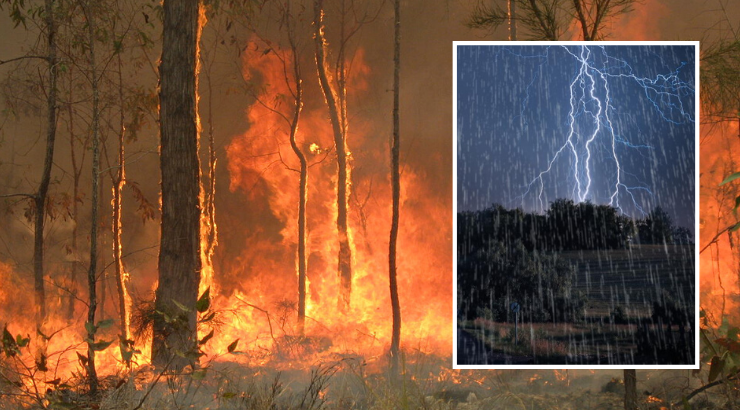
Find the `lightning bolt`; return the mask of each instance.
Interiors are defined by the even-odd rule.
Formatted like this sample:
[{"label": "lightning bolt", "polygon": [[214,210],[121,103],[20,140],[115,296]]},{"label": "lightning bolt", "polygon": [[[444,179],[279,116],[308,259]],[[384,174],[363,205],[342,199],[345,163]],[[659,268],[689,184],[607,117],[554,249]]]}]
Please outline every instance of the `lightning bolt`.
[{"label": "lightning bolt", "polygon": [[[637,180],[636,175],[627,172],[620,150],[636,150],[649,160],[645,152],[654,149],[649,145],[632,143],[618,133],[613,119],[615,108],[612,102],[619,95],[612,91],[612,81],[627,80],[637,85],[662,119],[673,124],[694,123],[693,113],[684,106],[683,99],[694,94],[694,86],[680,79],[680,71],[686,66],[685,62],[671,72],[648,77],[638,75],[630,64],[624,59],[610,56],[605,46],[584,46],[561,46],[575,62],[575,72],[569,85],[569,111],[567,117],[568,129],[564,139],[547,161],[547,166],[524,186],[524,193],[516,199],[523,203],[529,194],[535,195],[541,211],[545,210],[545,176],[551,172],[556,162],[570,157],[570,180],[572,184],[571,194],[573,201],[582,202],[594,199],[592,189],[594,170],[595,145],[599,140],[608,148],[606,156],[613,167],[610,177],[608,197],[610,205],[624,212],[620,199],[629,201],[635,210],[644,215],[645,211],[635,195],[641,191],[653,196],[651,189],[645,183],[627,184],[628,177]],[[526,55],[508,50],[513,56],[542,59],[537,72],[526,88],[520,116],[524,117],[525,107],[530,98],[530,92],[542,66],[546,64],[550,55],[548,46],[543,54]]]}]

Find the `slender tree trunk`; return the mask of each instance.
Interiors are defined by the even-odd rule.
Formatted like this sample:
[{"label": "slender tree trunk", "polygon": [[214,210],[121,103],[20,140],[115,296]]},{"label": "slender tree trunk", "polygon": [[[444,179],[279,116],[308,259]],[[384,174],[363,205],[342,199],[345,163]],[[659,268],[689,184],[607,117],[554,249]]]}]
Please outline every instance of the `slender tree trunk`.
[{"label": "slender tree trunk", "polygon": [[[161,138],[160,157],[161,165],[162,209],[161,238],[159,260],[159,281],[155,297],[155,309],[163,314],[155,316],[153,331],[152,363],[161,369],[169,364],[175,369],[181,369],[189,364],[194,365],[194,361],[179,356],[174,352],[194,353],[197,347],[196,304],[201,273],[200,228],[200,169],[198,153],[197,82],[198,47],[200,32],[199,12],[200,4],[199,0],[165,0],[163,4],[164,15],[162,56],[160,67],[160,120]],[[190,310],[184,312],[173,301],[177,302]]]},{"label": "slender tree trunk", "polygon": [[43,370],[46,366],[46,344],[45,325],[47,318],[44,282],[44,237],[45,207],[50,182],[56,132],[57,74],[56,22],[54,15],[54,0],[45,0],[45,15],[47,33],[49,80],[49,87],[47,97],[47,127],[44,165],[38,189],[34,198],[35,210],[34,241],[34,256],[33,260],[34,274],[35,319],[37,330],[37,362]]},{"label": "slender tree trunk", "polygon": [[98,382],[95,364],[95,352],[94,345],[96,329],[95,320],[97,305],[97,243],[99,188],[100,151],[99,130],[99,96],[95,48],[96,22],[90,1],[85,6],[85,11],[88,28],[89,42],[89,59],[92,94],[92,176],[92,185],[90,245],[90,257],[88,275],[89,306],[86,326],[88,346],[88,360],[87,367],[88,385],[91,393],[96,393],[98,388]]},{"label": "slender tree trunk", "polygon": [[509,36],[509,41],[517,41],[517,32],[516,9],[516,0],[508,0],[508,14]]},{"label": "slender tree trunk", "polygon": [[[589,41],[593,40],[593,36],[589,34],[588,25],[585,15],[585,11],[583,9],[583,5],[580,0],[573,0],[573,6],[576,11],[576,15],[579,21],[581,28],[584,41]],[[596,28],[594,26],[594,31]]]},{"label": "slender tree trunk", "polygon": [[625,410],[638,410],[637,401],[637,397],[636,384],[637,380],[636,375],[636,369],[625,369],[624,372],[625,396],[624,405]]},{"label": "slender tree trunk", "polygon": [[[67,106],[68,110],[69,124],[70,154],[72,165],[73,180],[72,209],[72,219],[74,222],[72,229],[71,238],[70,252],[73,258],[70,268],[70,281],[69,285],[70,299],[67,312],[67,320],[70,321],[74,318],[74,313],[77,296],[77,288],[79,257],[77,243],[79,212],[79,185],[82,165],[78,168],[76,152],[76,138],[74,128],[74,117],[73,106],[70,102]],[[74,100],[73,95],[74,86],[72,81],[70,81],[70,92],[69,97],[71,102]]]},{"label": "slender tree trunk", "polygon": [[397,243],[399,227],[400,201],[400,123],[399,119],[400,67],[400,0],[394,0],[395,15],[394,24],[395,29],[394,40],[394,84],[393,107],[393,139],[391,149],[392,210],[392,220],[389,245],[389,273],[390,293],[393,319],[390,353],[391,374],[395,377],[399,372],[401,318],[400,305],[397,283]]},{"label": "slender tree trunk", "polygon": [[349,310],[351,297],[352,274],[350,238],[347,220],[348,206],[348,190],[349,172],[347,160],[347,151],[345,135],[340,117],[340,107],[337,102],[337,96],[327,76],[326,47],[323,22],[323,0],[315,0],[314,5],[315,54],[319,81],[329,110],[329,114],[332,127],[337,154],[338,173],[337,188],[337,227],[339,240],[338,271],[340,282],[340,292],[338,304],[340,311],[345,313]]},{"label": "slender tree trunk", "polygon": [[218,243],[218,235],[215,214],[216,168],[217,160],[216,156],[214,130],[213,111],[212,60],[209,65],[204,65],[205,68],[204,73],[207,80],[208,104],[207,108],[208,124],[208,186],[203,195],[203,206],[204,210],[202,216],[201,234],[205,237],[202,243],[202,264],[201,279],[199,287],[199,294],[203,294],[206,289],[210,289],[210,294],[214,295],[213,276],[214,272],[213,261],[213,256],[215,248]]},{"label": "slender tree trunk", "polygon": [[286,23],[289,41],[293,58],[293,72],[295,84],[295,93],[294,110],[290,133],[290,143],[293,150],[300,163],[299,178],[299,200],[298,223],[298,248],[297,252],[298,266],[298,326],[300,335],[304,335],[305,329],[306,301],[306,282],[307,266],[306,243],[306,219],[307,189],[308,185],[307,178],[307,159],[298,146],[296,138],[300,116],[303,105],[302,77],[297,47],[294,40],[292,28],[290,22],[290,0],[286,4]]},{"label": "slender tree trunk", "polygon": [[[121,110],[119,122],[118,151],[118,163],[117,174],[113,181],[112,193],[113,197],[112,203],[113,207],[112,221],[113,255],[116,279],[120,322],[120,336],[122,352],[129,352],[133,342],[130,331],[130,311],[129,276],[125,269],[122,259],[121,228],[122,190],[125,184],[125,153],[124,148],[125,126],[125,112],[123,108],[124,98],[123,93],[122,70],[123,66],[120,52],[118,58],[118,74],[119,78],[118,93]],[[123,360],[130,366],[130,355],[128,359]]]}]

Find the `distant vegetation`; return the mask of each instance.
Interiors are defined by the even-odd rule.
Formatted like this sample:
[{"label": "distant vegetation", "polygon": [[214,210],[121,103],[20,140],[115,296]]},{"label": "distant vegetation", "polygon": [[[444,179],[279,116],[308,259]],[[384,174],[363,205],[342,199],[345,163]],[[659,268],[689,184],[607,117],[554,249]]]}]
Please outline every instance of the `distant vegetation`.
[{"label": "distant vegetation", "polygon": [[623,249],[631,243],[652,244],[693,244],[693,235],[687,228],[674,226],[672,219],[662,207],[656,207],[642,219],[633,219],[624,215],[620,215],[617,209],[608,205],[598,205],[588,202],[575,204],[572,200],[559,199],[552,202],[545,214],[526,213],[519,209],[510,210],[496,204],[484,210],[458,213],[458,250],[463,254],[469,249],[480,249],[493,241],[502,243],[509,248],[520,242],[529,250],[550,251],[611,249]]},{"label": "distant vegetation", "polygon": [[573,286],[576,274],[575,267],[567,260],[559,256],[558,252],[581,250],[585,251],[626,249],[634,244],[693,244],[693,235],[688,229],[674,226],[671,217],[659,206],[641,219],[633,219],[619,213],[617,209],[608,205],[597,205],[587,202],[576,204],[571,200],[559,199],[554,201],[544,215],[524,212],[520,209],[509,210],[498,204],[480,211],[458,213],[457,245],[458,249],[458,315],[463,320],[483,318],[495,321],[513,321],[513,316],[508,307],[511,302],[516,301],[527,308],[521,312],[521,319],[530,322],[575,322],[583,319],[586,296]]}]

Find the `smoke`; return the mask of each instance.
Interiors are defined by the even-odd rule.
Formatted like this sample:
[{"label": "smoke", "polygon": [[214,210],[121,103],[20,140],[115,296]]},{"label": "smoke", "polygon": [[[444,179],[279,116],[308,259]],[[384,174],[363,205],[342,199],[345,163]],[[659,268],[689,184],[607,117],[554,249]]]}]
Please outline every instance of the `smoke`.
[{"label": "smoke", "polygon": [[740,147],[738,123],[735,121],[716,124],[706,124],[702,134],[700,172],[700,249],[715,241],[702,252],[700,262],[700,283],[702,306],[709,314],[712,325],[719,325],[724,315],[737,321],[737,300],[738,284],[737,280],[738,252],[734,247],[738,236],[734,233],[726,233],[718,237],[719,232],[737,221],[732,209],[735,199],[740,191],[735,183],[719,187],[720,182],[732,173],[737,172],[740,166],[733,158]]},{"label": "smoke", "polygon": [[[635,5],[631,11],[618,17],[613,21],[606,25],[605,31],[611,34],[609,39],[624,41],[657,40],[665,37],[661,35],[663,30],[660,23],[667,21],[671,11],[668,6],[664,4],[663,0],[649,0]],[[671,3],[675,6],[675,2]]]}]

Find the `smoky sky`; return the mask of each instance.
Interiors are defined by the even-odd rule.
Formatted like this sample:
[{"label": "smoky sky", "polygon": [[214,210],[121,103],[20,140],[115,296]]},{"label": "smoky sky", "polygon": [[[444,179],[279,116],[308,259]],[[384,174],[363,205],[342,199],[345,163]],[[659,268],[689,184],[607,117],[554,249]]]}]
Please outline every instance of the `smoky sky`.
[{"label": "smoky sky", "polygon": [[459,45],[457,49],[457,210],[479,210],[495,204],[542,213],[554,199],[563,198],[617,206],[628,216],[641,217],[658,205],[667,211],[678,225],[693,229],[695,202],[695,160],[694,47],[683,45],[648,46],[561,46]]}]

